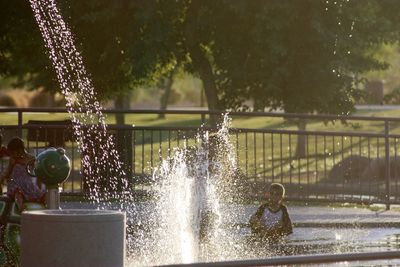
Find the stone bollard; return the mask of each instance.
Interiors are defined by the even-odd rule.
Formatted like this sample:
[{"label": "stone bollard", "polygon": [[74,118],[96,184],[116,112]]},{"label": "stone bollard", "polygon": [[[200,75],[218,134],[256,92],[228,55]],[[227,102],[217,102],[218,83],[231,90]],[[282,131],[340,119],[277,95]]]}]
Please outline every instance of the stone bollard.
[{"label": "stone bollard", "polygon": [[125,254],[125,214],[121,212],[108,210],[51,210],[29,211],[22,213],[21,220],[21,267],[117,267],[124,266]]}]

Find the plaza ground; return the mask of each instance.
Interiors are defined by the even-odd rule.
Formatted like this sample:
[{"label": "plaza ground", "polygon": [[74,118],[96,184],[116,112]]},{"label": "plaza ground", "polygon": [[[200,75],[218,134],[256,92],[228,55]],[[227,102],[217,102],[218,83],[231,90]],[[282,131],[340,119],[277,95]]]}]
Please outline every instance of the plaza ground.
[{"label": "plaza ground", "polygon": [[[400,227],[400,207],[396,205],[392,205],[390,210],[385,210],[385,205],[379,204],[362,207],[351,204],[345,204],[332,206],[310,205],[299,205],[287,203],[289,213],[294,227],[335,227],[340,228],[349,227],[360,228],[365,227],[369,228],[390,227]],[[225,211],[230,214],[235,214],[238,216],[229,216],[228,224],[234,224],[246,227],[250,216],[255,213],[258,206],[257,204],[236,204],[234,205],[226,205],[222,206],[222,214],[225,214]],[[61,202],[61,208],[66,209],[78,209],[85,208],[90,209],[97,208],[95,204],[84,202]],[[146,212],[153,203],[147,202],[134,203],[137,207],[138,212],[137,216],[140,216]]]}]

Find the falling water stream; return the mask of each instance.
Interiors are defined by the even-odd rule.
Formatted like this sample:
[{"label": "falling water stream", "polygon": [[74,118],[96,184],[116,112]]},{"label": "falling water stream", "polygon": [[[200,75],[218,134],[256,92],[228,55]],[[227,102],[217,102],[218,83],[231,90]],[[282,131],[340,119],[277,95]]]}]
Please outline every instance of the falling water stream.
[{"label": "falling water stream", "polygon": [[[136,212],[136,207],[133,203],[133,194],[128,186],[128,182],[118,152],[115,148],[113,137],[107,131],[107,127],[101,105],[98,100],[91,80],[85,69],[82,57],[75,47],[72,34],[62,17],[54,0],[30,0],[31,6],[57,77],[62,92],[66,100],[66,106],[73,123],[75,137],[81,154],[82,174],[85,178],[85,186],[89,192],[88,196],[90,201],[97,204],[100,209],[107,209],[117,198],[119,205],[119,209],[127,212],[127,223],[132,224],[131,219]],[[131,236],[127,236],[128,250],[132,243]]]},{"label": "falling water stream", "polygon": [[[82,155],[83,174],[88,180],[91,200],[99,202],[120,196],[118,190],[124,192],[122,200],[130,201],[131,199],[128,188],[128,184],[121,164],[111,135],[107,133],[107,125],[94,89],[91,81],[84,67],[82,57],[75,47],[73,37],[70,31],[64,21],[56,5],[55,1],[51,0],[30,0],[31,6],[38,24],[55,71],[63,94],[67,102],[66,105],[72,119],[75,137]],[[101,180],[106,173],[109,174],[106,185],[108,190],[99,190]]]}]

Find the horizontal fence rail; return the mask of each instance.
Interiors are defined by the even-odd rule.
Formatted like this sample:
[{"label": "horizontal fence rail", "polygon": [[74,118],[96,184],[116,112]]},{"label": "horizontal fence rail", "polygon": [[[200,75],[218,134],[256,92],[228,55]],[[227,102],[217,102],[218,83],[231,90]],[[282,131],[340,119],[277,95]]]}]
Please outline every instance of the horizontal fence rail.
[{"label": "horizontal fence rail", "polygon": [[164,267],[183,267],[187,266],[196,267],[236,267],[259,266],[281,266],[305,264],[311,264],[334,263],[352,261],[359,261],[363,262],[368,261],[387,260],[400,259],[400,251],[389,251],[387,252],[370,252],[354,253],[332,254],[311,255],[297,256],[287,256],[277,257],[265,259],[243,260],[237,261],[226,261],[207,263],[176,264],[174,265],[164,265]]},{"label": "horizontal fence rail", "polygon": [[[247,196],[251,199],[258,199],[262,197],[265,189],[271,182],[281,182],[287,189],[288,200],[349,202],[358,203],[383,203],[387,205],[400,203],[399,189],[400,173],[400,163],[399,146],[400,134],[397,129],[400,124],[400,118],[353,116],[314,115],[254,112],[229,112],[231,118],[245,118],[249,120],[262,117],[266,120],[283,119],[290,126],[301,120],[323,123],[334,121],[349,123],[361,121],[373,126],[376,131],[358,130],[356,122],[348,131],[340,130],[297,130],[296,127],[282,127],[282,122],[259,127],[233,127],[229,129],[230,137],[240,172],[240,178],[245,186]],[[109,116],[121,114],[126,116],[144,114],[155,116],[159,114],[192,116],[190,126],[180,126],[181,123],[150,126],[136,125],[108,125],[109,132],[113,135],[128,177],[132,186],[138,193],[151,191],[152,171],[161,161],[171,155],[174,148],[197,143],[195,137],[200,128],[211,131],[216,130],[207,124],[211,115],[220,115],[223,111],[180,110],[103,110]],[[3,136],[3,145],[14,135],[22,137],[31,153],[37,154],[49,146],[63,146],[72,162],[72,171],[70,177],[63,185],[63,194],[81,194],[85,186],[81,173],[80,153],[74,140],[71,123],[68,119],[58,119],[63,116],[69,118],[66,109],[22,109],[2,108],[0,113],[5,119],[0,124],[0,132]],[[8,159],[4,158],[0,160],[0,170],[5,168]],[[48,120],[36,120],[42,112]],[[303,150],[302,156],[297,154],[301,146]]]}]

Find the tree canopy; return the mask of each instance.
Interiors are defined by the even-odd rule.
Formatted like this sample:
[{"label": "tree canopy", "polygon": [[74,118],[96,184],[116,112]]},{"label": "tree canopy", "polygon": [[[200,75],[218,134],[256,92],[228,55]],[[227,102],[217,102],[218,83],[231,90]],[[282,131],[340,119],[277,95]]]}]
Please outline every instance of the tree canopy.
[{"label": "tree canopy", "polygon": [[380,69],[386,67],[385,63],[377,61],[371,54],[382,42],[393,42],[398,40],[398,24],[393,14],[398,5],[393,1],[316,1],[312,0],[298,1],[289,0],[283,1],[239,1],[201,1],[197,10],[202,8],[207,10],[198,13],[199,30],[206,26],[204,32],[206,37],[199,42],[211,68],[217,90],[218,100],[224,108],[240,108],[246,98],[255,98],[256,108],[281,108],[288,112],[312,112],[346,114],[353,109],[354,99],[358,97],[359,93],[354,86],[360,74],[373,69]]},{"label": "tree canopy", "polygon": [[[301,1],[291,0],[178,0],[174,1],[142,0],[99,1],[95,0],[59,0],[58,3],[72,31],[100,97],[108,98],[137,86],[155,81],[179,65],[202,80],[209,109],[242,109],[247,99],[254,99],[256,109],[262,110],[266,107],[273,109],[281,108],[287,112],[324,113],[346,114],[352,111],[355,99],[360,95],[355,85],[366,71],[388,67],[385,63],[374,59],[373,52],[383,43],[392,43],[399,39],[399,19],[397,15],[400,7],[396,0],[336,1],[305,0]],[[57,90],[58,88],[28,2],[24,0],[0,0],[0,76],[17,76],[20,84],[29,84],[33,89],[42,86],[49,90]]]}]

